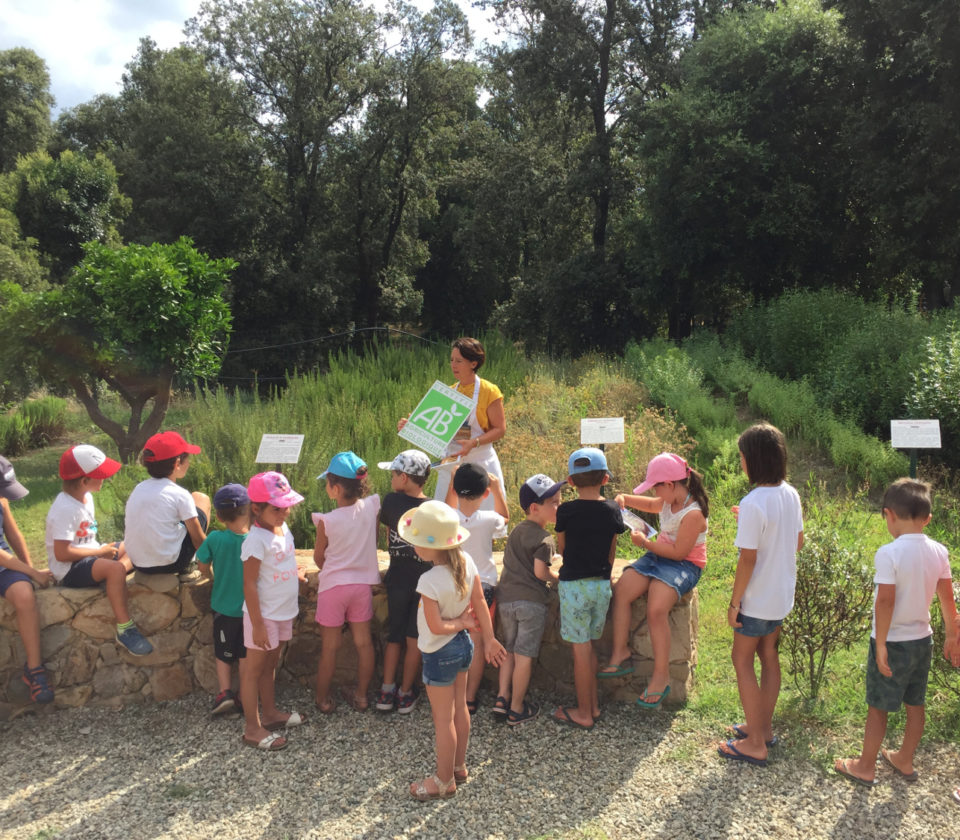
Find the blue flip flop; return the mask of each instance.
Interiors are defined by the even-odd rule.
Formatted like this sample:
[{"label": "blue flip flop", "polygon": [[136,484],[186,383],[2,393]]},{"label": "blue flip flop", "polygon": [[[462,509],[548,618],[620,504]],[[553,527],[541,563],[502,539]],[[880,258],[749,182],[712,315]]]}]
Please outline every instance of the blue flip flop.
[{"label": "blue flip flop", "polygon": [[[597,672],[596,676],[601,679],[609,679],[623,677],[634,673],[634,667],[630,658],[627,658],[616,664],[612,662]],[[605,670],[612,667],[615,670]]]},{"label": "blue flip flop", "polygon": [[[730,727],[730,730],[736,734],[734,740],[743,740],[748,737],[747,733],[741,728],[746,724],[735,724]],[[778,736],[774,735],[771,739],[765,742],[765,744],[768,748],[774,746],[778,743]]]},{"label": "blue flip flop", "polygon": [[739,751],[735,745],[735,741],[731,739],[725,742],[730,753],[719,747],[717,749],[720,756],[727,760],[745,762],[760,767],[766,767],[768,763],[767,759],[759,759],[748,755]]},{"label": "blue flip flop", "polygon": [[[665,699],[670,693],[671,689],[669,683],[662,692],[655,692],[649,695],[645,688],[643,695],[636,700],[636,704],[642,708],[649,709],[655,709],[659,708]],[[648,696],[654,696],[658,698],[656,701],[647,700]]]}]

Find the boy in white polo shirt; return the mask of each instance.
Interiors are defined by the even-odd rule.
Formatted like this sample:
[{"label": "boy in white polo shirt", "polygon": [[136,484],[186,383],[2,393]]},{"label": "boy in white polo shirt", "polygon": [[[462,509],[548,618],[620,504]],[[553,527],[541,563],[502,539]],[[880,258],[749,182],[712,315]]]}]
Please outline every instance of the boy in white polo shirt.
[{"label": "boy in white polo shirt", "polygon": [[[507,537],[507,525],[509,514],[503,488],[495,475],[487,472],[481,464],[467,462],[461,465],[455,472],[445,499],[448,505],[458,510],[460,524],[471,533],[461,547],[473,560],[477,568],[484,596],[493,622],[495,613],[495,594],[497,582],[497,571],[493,556],[493,539]],[[478,629],[470,634],[476,650],[469,670],[466,690],[467,706],[471,716],[478,708],[477,695],[485,664],[482,636]],[[494,511],[481,509],[485,499],[493,495]]]},{"label": "boy in white polo shirt", "polygon": [[88,445],[76,445],[63,452],[59,464],[59,475],[62,481],[62,490],[55,499],[47,515],[45,533],[49,568],[61,586],[72,588],[98,587],[103,582],[117,622],[116,640],[134,656],[143,656],[152,652],[153,646],[139,631],[128,613],[126,577],[132,567],[121,542],[100,544],[92,494],[100,490],[105,480],[122,468],[119,462],[109,458],[98,448]]},{"label": "boy in white polo shirt", "polygon": [[184,578],[197,549],[204,541],[210,514],[210,498],[206,495],[179,487],[176,482],[185,476],[190,464],[190,455],[200,453],[200,447],[189,443],[176,432],[166,431],[148,438],[141,457],[150,477],[136,486],[128,499],[125,510],[125,546],[135,569],[148,574],[176,573]]},{"label": "boy in white polo shirt", "polygon": [[[931,518],[930,488],[925,482],[904,478],[893,482],[884,495],[882,512],[894,541],[881,547],[875,555],[875,593],[873,625],[867,664],[866,687],[868,710],[862,753],[855,759],[838,759],[834,764],[836,772],[861,785],[874,786],[878,753],[895,774],[909,782],[916,781],[919,775],[912,764],[923,731],[925,720],[925,695],[932,656],[932,632],[929,607],[934,595],[938,596],[946,630],[944,655],[958,665],[957,637],[958,618],[955,606],[947,548],[923,535],[923,530]],[[881,749],[886,730],[888,713],[898,710],[902,702],[906,708],[906,720],[901,748],[897,751]]]}]

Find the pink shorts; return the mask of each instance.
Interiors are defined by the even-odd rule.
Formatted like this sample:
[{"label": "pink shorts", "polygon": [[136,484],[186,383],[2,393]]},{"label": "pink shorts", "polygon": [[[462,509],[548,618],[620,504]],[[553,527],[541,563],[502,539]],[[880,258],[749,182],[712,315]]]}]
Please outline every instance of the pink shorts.
[{"label": "pink shorts", "polygon": [[[263,622],[268,636],[268,646],[266,650],[276,649],[282,643],[292,638],[293,619],[281,620],[275,620],[264,618]],[[243,628],[244,644],[248,651],[265,650],[254,645],[252,623],[248,613],[243,612]]]},{"label": "pink shorts", "polygon": [[316,616],[316,623],[326,627],[341,627],[345,622],[358,623],[370,621],[373,617],[372,588],[369,584],[346,584],[335,586],[318,593]]}]

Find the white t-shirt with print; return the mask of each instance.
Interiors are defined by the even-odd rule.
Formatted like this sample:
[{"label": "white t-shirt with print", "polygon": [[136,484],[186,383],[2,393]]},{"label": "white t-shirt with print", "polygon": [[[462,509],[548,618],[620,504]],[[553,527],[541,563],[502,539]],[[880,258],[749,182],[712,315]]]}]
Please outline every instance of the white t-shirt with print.
[{"label": "white t-shirt with print", "polygon": [[91,493],[86,493],[82,502],[65,492],[60,492],[55,499],[46,517],[45,536],[48,566],[57,581],[61,581],[73,564],[59,561],[55,558],[54,544],[55,540],[68,540],[71,547],[79,547],[93,554],[102,547],[98,537],[98,526],[95,515],[93,497]]},{"label": "white t-shirt with print", "polygon": [[125,529],[124,540],[126,551],[135,567],[145,568],[170,565],[178,559],[183,541],[187,534],[184,522],[197,517],[197,509],[191,493],[168,478],[148,478],[136,486],[127,501],[125,512]]},{"label": "white t-shirt with print", "polygon": [[783,620],[793,607],[796,581],[796,558],[798,539],[803,530],[802,510],[798,492],[786,481],[777,486],[757,486],[740,501],[736,543],[737,548],[757,550],[757,561],[752,575],[741,601],[741,611],[745,616],[766,620]]},{"label": "white t-shirt with print", "polygon": [[[875,584],[892,584],[896,586],[893,612],[887,638],[888,642],[901,642],[923,639],[932,635],[930,620],[930,605],[936,593],[938,580],[951,578],[948,550],[941,544],[921,534],[904,534],[878,549],[875,556]],[[876,639],[876,612],[874,608],[870,637]],[[877,591],[875,587],[874,602],[875,607]]]},{"label": "white t-shirt with print", "polygon": [[497,585],[497,571],[493,556],[493,540],[507,536],[506,522],[502,516],[494,511],[480,509],[476,511],[468,517],[458,510],[459,519],[462,526],[470,532],[469,538],[462,543],[462,548],[473,559],[482,583],[492,586]]},{"label": "white t-shirt with print", "polygon": [[[260,560],[257,588],[261,617],[277,621],[295,618],[299,611],[299,583],[293,536],[285,522],[282,527],[283,533],[279,535],[268,529],[253,525],[244,540],[241,549],[241,561],[246,562],[252,557]],[[244,600],[243,611],[248,614],[247,604]]]},{"label": "white t-shirt with print", "polygon": [[[478,574],[476,566],[468,554],[466,560],[466,578],[467,588],[465,596],[461,596],[457,591],[452,573],[447,565],[435,566],[420,576],[416,592],[437,601],[441,618],[445,620],[456,619],[464,612],[469,604],[474,580]],[[451,640],[453,634],[433,634],[427,624],[421,598],[418,608],[417,616],[418,638],[418,648],[425,653],[431,653],[440,649]]]}]

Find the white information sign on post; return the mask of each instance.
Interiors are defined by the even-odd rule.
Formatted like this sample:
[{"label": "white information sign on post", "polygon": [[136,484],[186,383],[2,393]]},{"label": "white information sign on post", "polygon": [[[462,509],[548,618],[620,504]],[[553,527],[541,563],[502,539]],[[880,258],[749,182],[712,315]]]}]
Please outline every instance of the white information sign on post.
[{"label": "white information sign on post", "polygon": [[298,463],[304,439],[304,435],[265,434],[262,435],[259,448],[255,459],[257,463],[293,464]]},{"label": "white information sign on post", "polygon": [[582,418],[580,441],[583,445],[624,443],[624,417],[617,418]]},{"label": "white information sign on post", "polygon": [[938,419],[912,419],[908,420],[891,420],[891,447],[898,449],[937,449],[941,448],[940,424]]},{"label": "white information sign on post", "polygon": [[473,400],[439,381],[435,381],[431,387],[411,414],[408,421],[398,433],[400,437],[438,457],[443,457],[450,443],[469,416],[473,406]]}]

